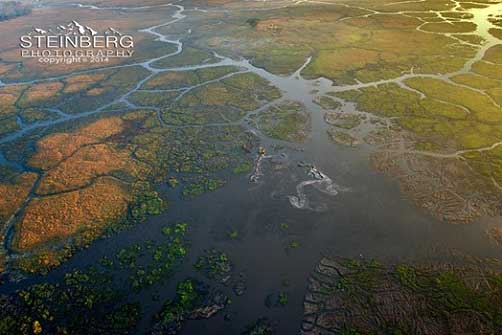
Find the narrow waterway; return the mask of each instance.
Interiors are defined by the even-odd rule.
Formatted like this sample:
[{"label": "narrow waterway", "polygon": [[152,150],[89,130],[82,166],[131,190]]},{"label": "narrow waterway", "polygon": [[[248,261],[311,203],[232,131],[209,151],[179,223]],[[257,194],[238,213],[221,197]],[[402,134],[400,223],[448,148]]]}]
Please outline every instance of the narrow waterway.
[{"label": "narrow waterway", "polygon": [[[21,130],[0,139],[0,144],[7,144],[35,130],[105,112],[107,107],[117,102],[127,102],[127,98],[155,74],[168,71],[184,71],[226,65],[232,65],[265,78],[284,93],[274,104],[289,101],[301,102],[309,113],[311,121],[311,134],[305,144],[289,144],[268,138],[250,126],[248,119],[255,111],[249,113],[237,123],[256,133],[266,150],[281,159],[264,159],[261,168],[262,174],[257,183],[249,183],[249,175],[229,176],[229,183],[223,188],[190,201],[180,200],[176,191],[162,187],[171,201],[167,212],[131,229],[97,242],[45,277],[32,277],[18,283],[6,284],[0,291],[12,291],[36,281],[55,280],[72,268],[94,264],[103,256],[115,255],[118,250],[134,242],[149,240],[161,241],[160,227],[167,222],[182,220],[191,222],[188,236],[191,246],[188,257],[179,270],[165,285],[137,293],[130,291],[130,299],[142,301],[144,312],[138,332],[147,330],[154,314],[159,311],[165,299],[173,297],[176,282],[187,277],[204,278],[194,270],[193,264],[205,249],[216,248],[227,253],[233,263],[232,280],[244,280],[246,289],[243,296],[234,296],[232,287],[214,283],[231,296],[233,301],[223,312],[208,320],[189,321],[182,330],[183,335],[206,335],[237,334],[260,317],[267,317],[274,321],[280,335],[298,334],[303,314],[303,298],[309,275],[323,254],[353,257],[375,258],[387,262],[426,262],[445,258],[453,251],[476,257],[502,257],[502,249],[488,240],[484,230],[492,224],[487,220],[470,225],[452,225],[438,221],[416,207],[402,195],[396,182],[371,170],[368,163],[370,149],[363,146],[357,149],[336,145],[328,138],[323,109],[313,101],[328,92],[349,90],[374,85],[381,82],[341,86],[334,86],[332,82],[323,78],[308,80],[301,77],[301,70],[309,63],[310,59],[291,76],[278,76],[256,67],[244,59],[236,60],[217,55],[219,62],[178,68],[158,69],[151,66],[154,61],[179,54],[183,49],[183,41],[169,39],[158,32],[158,28],[174,24],[186,17],[185,8],[178,3],[163,6],[176,9],[169,21],[143,30],[158,39],[177,46],[177,50],[171,54],[138,63],[152,73],[132,90],[115,101],[93,111],[78,114],[62,115],[57,119],[23,126]],[[313,165],[336,186],[336,192],[329,192],[312,184],[301,184],[315,179],[316,172],[309,174],[304,165]],[[265,300],[268,295],[281,291],[288,292],[289,302],[285,307],[266,307]],[[292,206],[291,196],[299,196],[299,184],[303,199],[308,200],[309,206]],[[473,10],[476,20],[487,19],[486,13],[481,10]],[[387,82],[401,82],[408,78],[421,75],[411,73]],[[229,229],[239,231],[238,237],[234,240],[227,238]],[[484,53],[480,51],[463,71],[468,71],[474,61],[480,59]],[[345,103],[343,109],[354,114],[354,104]],[[75,5],[92,9],[103,10],[95,6]],[[8,163],[0,153],[0,165]],[[282,145],[283,149],[273,151],[276,145]],[[296,248],[288,248],[291,242],[295,242]],[[487,27],[478,32],[485,33]]]}]

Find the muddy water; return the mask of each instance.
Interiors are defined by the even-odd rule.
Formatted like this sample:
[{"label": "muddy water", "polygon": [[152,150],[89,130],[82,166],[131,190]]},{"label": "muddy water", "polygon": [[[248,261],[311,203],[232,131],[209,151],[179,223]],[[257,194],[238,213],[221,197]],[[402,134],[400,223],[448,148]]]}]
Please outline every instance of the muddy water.
[{"label": "muddy water", "polygon": [[[8,284],[2,290],[10,291],[34,281],[55,280],[69,269],[93,264],[105,255],[113,256],[121,248],[135,242],[147,240],[161,240],[160,227],[167,222],[182,220],[191,222],[188,237],[192,246],[187,259],[176,274],[165,284],[138,294],[131,292],[129,299],[142,301],[145,313],[139,328],[140,333],[148,329],[152,316],[159,311],[164,300],[173,297],[176,282],[187,277],[203,278],[193,269],[193,264],[203,250],[213,247],[226,252],[233,263],[232,281],[245,280],[247,290],[243,296],[234,296],[230,287],[215,283],[232,297],[233,303],[223,312],[209,320],[189,321],[181,333],[185,335],[239,334],[243,328],[260,317],[268,317],[276,323],[279,335],[297,334],[303,313],[302,302],[309,274],[324,253],[342,256],[373,258],[388,262],[410,261],[419,262],[440,259],[453,249],[467,255],[482,257],[501,257],[502,250],[489,241],[484,231],[493,223],[488,220],[470,225],[451,225],[437,221],[418,209],[401,194],[396,183],[390,179],[371,170],[368,163],[369,149],[364,147],[354,149],[333,144],[328,137],[322,109],[312,101],[326,92],[352,89],[358,86],[334,87],[327,79],[305,80],[300,76],[301,68],[289,77],[276,76],[253,66],[247,60],[237,60],[221,57],[220,63],[164,70],[150,68],[153,60],[140,64],[153,73],[162,71],[185,70],[222,65],[235,65],[264,77],[283,92],[283,97],[274,103],[289,100],[302,102],[310,114],[312,133],[305,144],[292,145],[270,139],[251,128],[245,118],[241,123],[259,136],[262,144],[273,158],[263,160],[262,175],[257,183],[249,183],[249,175],[229,176],[230,181],[224,188],[190,201],[182,201],[176,192],[164,187],[170,201],[170,208],[165,214],[151,218],[145,223],[107,239],[98,241],[44,278],[30,278],[18,284]],[[337,185],[337,194],[330,194],[308,184],[301,189],[311,206],[296,209],[288,198],[298,194],[297,185],[316,178],[308,174],[304,162],[313,165]],[[8,142],[34,129],[101,112],[102,108],[84,114],[41,123],[0,140],[0,144]],[[268,308],[265,304],[266,295],[284,290],[289,296],[289,303],[283,308]],[[155,31],[160,25],[143,30],[167,42],[176,43],[180,52],[184,44],[177,40],[169,40]],[[184,19],[183,6],[177,6],[177,11],[166,25]],[[226,237],[229,229],[235,229],[240,233],[235,241]],[[300,247],[286,250],[291,241],[297,241]],[[346,104],[343,108],[348,112],[354,112],[354,105]],[[276,144],[286,145],[285,149],[273,151]],[[131,91],[118,101],[126,101]],[[6,162],[0,154],[0,164]],[[231,321],[223,320],[226,313]]]}]

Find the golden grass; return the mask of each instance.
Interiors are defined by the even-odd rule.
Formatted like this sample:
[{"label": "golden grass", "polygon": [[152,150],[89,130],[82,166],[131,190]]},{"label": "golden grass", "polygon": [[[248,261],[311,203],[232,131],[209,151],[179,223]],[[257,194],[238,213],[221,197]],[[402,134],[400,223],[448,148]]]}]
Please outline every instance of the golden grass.
[{"label": "golden grass", "polygon": [[494,46],[487,50],[483,58],[486,61],[498,64],[502,64],[502,43],[498,45]]},{"label": "golden grass", "polygon": [[78,151],[49,171],[44,175],[37,190],[37,194],[44,194],[60,192],[71,190],[86,186],[92,182],[97,177],[110,174],[115,171],[126,172],[133,176],[138,177],[147,173],[146,168],[135,161],[131,160],[131,155],[129,150],[120,150],[114,149],[110,144],[96,144],[82,147]]},{"label": "golden grass", "polygon": [[498,80],[502,80],[502,65],[500,65],[484,62],[486,61],[479,61],[479,62],[474,63],[472,68],[474,72],[487,77],[490,78]]},{"label": "golden grass", "polygon": [[55,98],[62,89],[63,87],[63,83],[56,81],[50,81],[42,83],[33,85],[27,90],[23,94],[20,99],[19,104],[22,107],[33,106],[37,104],[37,102],[46,101],[52,98]]},{"label": "golden grass", "polygon": [[98,178],[95,183],[84,189],[53,196],[35,199],[28,204],[24,215],[16,228],[16,233],[13,247],[17,250],[24,251],[50,241],[62,241],[82,230],[96,230],[100,231],[109,223],[116,220],[125,214],[130,196],[123,184],[109,177]]},{"label": "golden grass", "polygon": [[83,146],[99,142],[111,136],[118,134],[124,130],[124,123],[119,117],[112,117],[99,120],[72,133],[58,133],[47,136],[37,142],[37,151],[29,160],[29,164],[34,167],[45,169],[51,168],[74,153]]},{"label": "golden grass", "polygon": [[422,30],[431,32],[448,33],[465,33],[472,32],[476,31],[477,26],[473,23],[469,22],[440,22],[436,23],[427,23],[421,27]]},{"label": "golden grass", "polygon": [[471,35],[460,34],[456,35],[451,35],[465,42],[477,45],[481,45],[483,44],[485,40],[481,37],[477,35]]},{"label": "golden grass", "polygon": [[491,28],[490,30],[489,28],[489,33],[494,37],[500,40],[502,40],[502,29],[498,28]]},{"label": "golden grass", "polygon": [[70,237],[88,236],[91,240],[101,235],[107,225],[115,223],[124,216],[133,195],[128,183],[144,178],[151,172],[146,165],[132,158],[130,148],[117,146],[114,137],[128,129],[124,121],[118,117],[107,117],[93,122],[70,132],[48,135],[37,142],[37,151],[29,161],[29,165],[45,170],[35,191],[35,197],[28,204],[21,219],[16,226],[13,247],[21,253],[48,242],[63,242]]},{"label": "golden grass", "polygon": [[331,77],[340,78],[345,76],[347,68],[362,68],[371,64],[376,65],[380,59],[380,53],[376,51],[353,48],[343,48],[345,49],[331,50],[323,50],[319,52],[315,60],[311,66],[309,66],[309,72],[317,74],[315,75],[326,74],[330,74]]},{"label": "golden grass", "polygon": [[487,90],[487,92],[494,100],[499,106],[502,106],[502,85],[499,85],[499,87]]},{"label": "golden grass", "polygon": [[104,94],[107,90],[106,88],[102,87],[97,87],[99,88],[94,88],[87,91],[86,94],[88,96],[98,96]]},{"label": "golden grass", "polygon": [[144,86],[145,89],[162,89],[168,85],[168,87],[174,87],[180,84],[186,84],[184,83],[193,84],[195,83],[190,83],[190,80],[196,80],[192,72],[182,71],[178,72],[174,71],[175,72],[168,72],[159,74],[155,76],[151,79],[146,82]]},{"label": "golden grass", "polygon": [[80,75],[72,76],[66,79],[65,80],[65,85],[63,93],[75,93],[87,89],[94,84],[104,79],[106,74],[100,73],[96,73],[94,74],[84,74]]},{"label": "golden grass", "polygon": [[455,76],[450,79],[455,82],[464,85],[483,90],[501,87],[502,85],[502,81],[492,79],[479,75],[470,73],[466,74],[463,74]]},{"label": "golden grass", "polygon": [[24,173],[14,179],[12,182],[0,183],[0,222],[8,220],[10,216],[14,214],[15,212],[21,205],[25,200],[37,178],[37,174],[33,173]]},{"label": "golden grass", "polygon": [[16,113],[16,109],[15,105],[21,93],[26,87],[21,85],[17,86],[6,87],[0,88],[0,119],[3,119],[7,117],[12,116]]}]

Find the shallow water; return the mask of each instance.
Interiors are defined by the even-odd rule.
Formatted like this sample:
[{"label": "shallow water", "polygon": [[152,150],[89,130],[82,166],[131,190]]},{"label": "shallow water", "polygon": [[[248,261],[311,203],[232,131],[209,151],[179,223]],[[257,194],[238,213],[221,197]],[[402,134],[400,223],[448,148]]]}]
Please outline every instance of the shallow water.
[{"label": "shallow water", "polygon": [[[309,275],[323,254],[353,257],[376,258],[385,262],[423,262],[446,259],[450,251],[457,250],[462,254],[478,257],[501,257],[502,249],[487,239],[485,229],[491,225],[491,219],[468,225],[452,225],[438,221],[413,205],[400,191],[396,182],[370,169],[368,147],[349,148],[334,144],[328,137],[322,109],[312,101],[328,91],[354,89],[356,85],[344,87],[332,87],[333,83],[325,79],[305,80],[300,75],[301,69],[289,77],[277,76],[253,66],[246,60],[234,60],[222,57],[221,62],[176,69],[183,70],[223,65],[236,65],[266,78],[284,93],[281,101],[292,100],[302,102],[310,114],[312,134],[305,144],[286,145],[285,149],[274,151],[274,145],[285,143],[266,138],[254,129],[268,153],[275,155],[285,154],[281,160],[264,159],[261,166],[263,174],[256,183],[249,183],[249,175],[231,176],[228,184],[221,189],[189,201],[180,200],[175,191],[162,187],[170,200],[167,212],[131,229],[95,243],[44,278],[34,277],[16,284],[7,284],[1,289],[6,292],[39,280],[56,280],[69,269],[93,264],[105,255],[113,255],[121,248],[136,241],[161,240],[160,227],[167,222],[179,220],[191,222],[188,238],[192,246],[187,258],[176,274],[166,284],[154,289],[147,289],[138,295],[132,291],[129,299],[142,301],[145,314],[140,326],[140,332],[148,329],[152,316],[159,311],[165,298],[173,298],[176,282],[187,277],[203,278],[192,266],[203,250],[214,247],[227,253],[234,265],[231,277],[245,280],[247,289],[243,296],[236,297],[231,294],[231,287],[224,288],[234,300],[223,312],[208,320],[192,321],[185,324],[182,335],[239,334],[244,327],[265,316],[277,322],[278,334],[284,335],[297,334],[303,314],[302,302]],[[41,123],[0,140],[0,144],[9,142],[31,130],[101,112],[104,108],[84,114]],[[269,308],[264,305],[267,295],[280,291],[289,292],[289,304],[281,308]],[[312,164],[332,182],[320,189],[308,181],[315,180],[299,162]],[[168,42],[176,43],[181,51],[182,43],[170,40],[155,32],[160,25],[145,30]],[[307,201],[308,206],[293,206],[290,200],[291,195]],[[239,233],[237,240],[230,240],[225,236],[230,229],[236,229]],[[178,6],[179,11],[168,24],[183,19],[183,6]],[[298,241],[299,248],[285,250],[291,241]],[[154,73],[162,71],[150,67],[152,60],[142,64]],[[347,104],[343,107],[346,112],[354,112],[353,104]],[[329,185],[336,185],[336,192],[328,191]],[[224,321],[225,313],[231,314],[231,321]],[[290,282],[286,288],[280,284],[285,280]],[[0,164],[7,163],[0,153]],[[153,294],[159,295],[159,301],[152,298]],[[119,100],[125,100],[135,89]],[[249,126],[244,119],[242,125]]]}]

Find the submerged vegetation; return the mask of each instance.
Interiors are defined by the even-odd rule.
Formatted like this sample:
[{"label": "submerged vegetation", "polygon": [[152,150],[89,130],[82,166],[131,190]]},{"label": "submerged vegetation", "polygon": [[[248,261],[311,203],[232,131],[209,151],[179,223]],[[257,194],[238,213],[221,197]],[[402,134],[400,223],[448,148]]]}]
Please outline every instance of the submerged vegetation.
[{"label": "submerged vegetation", "polygon": [[161,311],[156,317],[156,321],[151,334],[177,334],[181,328],[184,321],[194,319],[206,319],[211,317],[223,309],[229,303],[229,299],[219,291],[211,290],[208,286],[201,282],[191,279],[187,279],[178,283],[176,291],[176,296],[174,300],[167,300],[164,305]]},{"label": "submerged vegetation", "polygon": [[195,197],[199,196],[206,192],[215,190],[221,187],[225,184],[225,181],[220,179],[210,179],[206,177],[201,177],[193,180],[183,188],[182,195],[183,199],[191,199]]},{"label": "submerged vegetation", "polygon": [[182,260],[186,256],[189,246],[185,238],[188,227],[187,223],[181,222],[173,225],[163,226],[162,233],[166,239],[160,243],[156,243],[152,241],[147,241],[143,243],[134,243],[120,250],[116,256],[119,265],[121,269],[129,269],[131,272],[129,280],[133,289],[138,290],[156,284],[161,281],[166,279],[174,273],[176,267]]},{"label": "submerged vegetation", "polygon": [[54,284],[47,283],[41,284],[36,284],[13,295],[0,297],[1,308],[0,313],[0,333],[5,334],[84,334],[123,334],[133,330],[140,317],[140,305],[136,302],[123,303],[122,292],[113,288],[113,280],[111,276],[91,268],[86,270],[77,270],[67,273],[61,282]]},{"label": "submerged vegetation", "polygon": [[[18,291],[0,296],[1,309],[0,334],[31,334],[35,333],[60,334],[125,334],[132,333],[141,317],[141,304],[126,298],[131,288],[138,293],[145,288],[163,283],[175,270],[187,253],[188,245],[185,236],[189,225],[183,221],[163,226],[161,230],[162,239],[156,242],[152,241],[137,242],[119,250],[113,258],[105,256],[100,260],[98,265],[68,272],[59,280],[53,283],[34,284]],[[121,272],[126,274],[127,281],[122,286],[116,278]],[[184,301],[188,299],[184,288]],[[182,306],[188,307],[185,301]]]},{"label": "submerged vegetation", "polygon": [[248,326],[246,330],[241,334],[244,335],[273,335],[275,334],[275,330],[270,320],[269,320],[265,318],[260,318],[252,325]]},{"label": "submerged vegetation", "polygon": [[230,261],[226,253],[219,251],[215,249],[211,249],[205,251],[204,255],[200,256],[194,266],[198,270],[204,273],[207,277],[212,279],[221,277],[228,274],[231,270],[232,266]]}]

